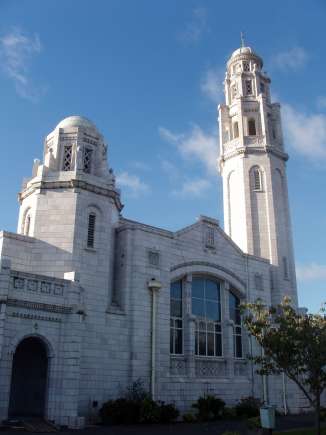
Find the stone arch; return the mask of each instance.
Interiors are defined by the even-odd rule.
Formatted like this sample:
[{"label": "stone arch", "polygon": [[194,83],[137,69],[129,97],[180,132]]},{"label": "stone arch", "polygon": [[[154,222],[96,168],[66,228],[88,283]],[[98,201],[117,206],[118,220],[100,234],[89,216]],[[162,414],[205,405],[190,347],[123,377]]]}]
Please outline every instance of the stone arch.
[{"label": "stone arch", "polygon": [[22,235],[29,235],[31,228],[31,208],[29,205],[24,211],[22,217],[21,226],[21,230],[20,230]]},{"label": "stone arch", "polygon": [[28,334],[13,343],[12,350],[11,379],[10,386],[9,409],[9,417],[44,417],[47,412],[47,408],[49,392],[49,359],[51,355],[52,348],[49,342],[42,336],[38,334]]},{"label": "stone arch", "polygon": [[54,349],[50,341],[44,335],[36,333],[29,333],[31,334],[27,334],[16,336],[15,338],[10,345],[9,352],[11,356],[12,356],[20,343],[24,340],[28,338],[34,338],[38,339],[43,342],[43,343],[46,347],[48,356],[48,358],[53,358],[55,355]]},{"label": "stone arch", "polygon": [[233,288],[237,289],[238,296],[242,299],[246,298],[246,283],[240,278],[231,271],[224,267],[216,264],[200,261],[189,262],[183,263],[176,265],[171,268],[170,281],[173,282],[179,279],[183,278],[188,274],[210,277],[219,281],[226,282]]}]

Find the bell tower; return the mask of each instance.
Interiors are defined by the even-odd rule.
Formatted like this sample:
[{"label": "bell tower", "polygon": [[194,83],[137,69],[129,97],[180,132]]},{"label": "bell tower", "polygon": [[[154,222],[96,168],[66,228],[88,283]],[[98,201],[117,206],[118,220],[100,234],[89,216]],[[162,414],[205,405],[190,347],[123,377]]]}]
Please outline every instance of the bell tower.
[{"label": "bell tower", "polygon": [[272,265],[271,272],[272,302],[277,303],[286,294],[297,304],[296,280],[288,197],[286,169],[287,154],[284,149],[279,103],[272,103],[270,95],[270,78],[262,71],[263,61],[250,47],[242,47],[234,51],[227,63],[225,79],[225,104],[219,105],[220,156],[219,167],[223,180],[224,222],[226,232],[245,253],[269,259]]},{"label": "bell tower", "polygon": [[19,195],[20,207],[18,226],[18,233],[37,239],[47,246],[46,253],[38,252],[30,260],[36,262],[34,268],[36,272],[63,278],[68,272],[77,272],[81,285],[94,286],[93,302],[95,292],[102,292],[102,299],[98,297],[102,304],[112,286],[115,234],[115,228],[119,219],[121,208],[120,193],[115,184],[115,178],[112,170],[108,168],[107,157],[107,146],[102,135],[94,124],[86,118],[79,116],[71,116],[61,121],[45,139],[44,144],[43,163],[36,159],[34,163],[32,177],[25,181]]}]

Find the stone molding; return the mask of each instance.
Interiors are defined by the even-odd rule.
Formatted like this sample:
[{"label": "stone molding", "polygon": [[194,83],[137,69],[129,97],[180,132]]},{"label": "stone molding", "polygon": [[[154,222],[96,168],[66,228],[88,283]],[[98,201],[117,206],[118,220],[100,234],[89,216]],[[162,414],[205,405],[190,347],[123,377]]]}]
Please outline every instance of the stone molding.
[{"label": "stone molding", "polygon": [[288,154],[278,150],[273,147],[266,145],[268,146],[260,147],[240,147],[236,149],[232,150],[233,151],[229,153],[225,153],[219,158],[221,164],[225,161],[238,155],[242,155],[262,153],[261,154],[269,153],[285,161],[287,161],[289,157]]},{"label": "stone molding", "polygon": [[0,300],[0,304],[6,304],[7,306],[24,308],[27,309],[35,310],[44,311],[63,314],[70,314],[73,312],[73,308],[69,306],[65,306],[35,302],[28,301],[8,298],[9,299],[4,299]]},{"label": "stone molding", "polygon": [[42,180],[34,183],[19,194],[19,199],[20,205],[23,200],[29,196],[37,190],[41,193],[45,190],[64,189],[80,189],[113,199],[116,206],[120,213],[123,207],[120,198],[120,194],[116,190],[102,187],[89,183],[85,181],[76,179],[65,181],[46,181]]},{"label": "stone molding", "polygon": [[14,313],[8,314],[12,317],[16,317],[25,319],[38,320],[43,321],[58,322],[58,323],[62,322],[62,319],[53,317],[44,316],[33,314],[16,312],[12,312]]},{"label": "stone molding", "polygon": [[191,261],[182,263],[179,264],[171,267],[170,271],[172,272],[179,269],[191,266],[202,266],[209,267],[214,269],[219,270],[231,276],[240,283],[243,287],[244,288],[246,288],[246,283],[240,278],[238,276],[228,269],[222,266],[212,263],[204,261]]}]

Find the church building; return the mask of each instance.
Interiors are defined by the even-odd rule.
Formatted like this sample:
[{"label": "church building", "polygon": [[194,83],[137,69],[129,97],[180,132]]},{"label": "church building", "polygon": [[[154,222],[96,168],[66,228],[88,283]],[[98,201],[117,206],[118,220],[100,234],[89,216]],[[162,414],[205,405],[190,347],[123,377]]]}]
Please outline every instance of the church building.
[{"label": "church building", "polygon": [[227,63],[225,82],[225,102],[218,107],[220,152],[215,165],[223,180],[224,230],[216,219],[202,216],[193,224],[175,232],[123,218],[120,190],[116,186],[113,170],[108,168],[106,141],[92,121],[80,116],[71,116],[61,121],[44,140],[43,162],[35,159],[31,178],[25,180],[19,195],[20,206],[17,233],[0,231],[0,421],[13,417],[36,416],[70,427],[80,427],[97,413],[103,402],[120,396],[134,381],[141,379],[154,399],[174,403],[182,411],[187,411],[200,395],[215,394],[231,406],[244,396],[262,397],[281,408],[285,399],[291,411],[307,405],[301,396],[280,379],[269,379],[265,385],[246,356],[255,350],[255,345],[242,326],[239,306],[242,301],[255,301],[258,297],[267,304],[277,304],[287,294],[297,306],[297,292],[286,171],[287,154],[284,148],[279,104],[271,102],[269,77],[262,71],[263,61],[250,47],[242,47],[234,51]]}]

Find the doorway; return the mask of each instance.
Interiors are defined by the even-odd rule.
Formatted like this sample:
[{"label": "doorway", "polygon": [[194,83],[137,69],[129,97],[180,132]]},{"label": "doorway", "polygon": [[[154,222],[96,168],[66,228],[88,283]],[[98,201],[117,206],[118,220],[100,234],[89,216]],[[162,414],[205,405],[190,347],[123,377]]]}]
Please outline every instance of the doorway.
[{"label": "doorway", "polygon": [[47,349],[42,340],[36,337],[29,337],[20,342],[16,350],[13,358],[9,410],[9,417],[44,417],[46,398],[47,383],[48,361]]}]

